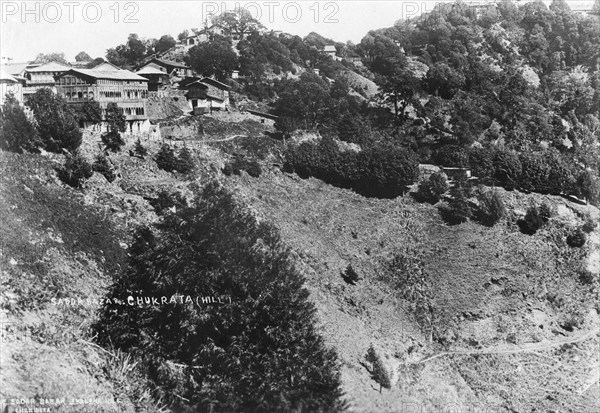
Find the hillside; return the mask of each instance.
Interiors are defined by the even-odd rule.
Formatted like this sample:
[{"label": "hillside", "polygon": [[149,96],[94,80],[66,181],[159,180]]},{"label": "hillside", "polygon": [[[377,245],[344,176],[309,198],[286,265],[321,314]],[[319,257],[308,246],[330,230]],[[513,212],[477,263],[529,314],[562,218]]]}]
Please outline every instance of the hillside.
[{"label": "hillside", "polygon": [[[471,223],[447,227],[434,207],[414,201],[410,195],[390,200],[366,198],[315,179],[303,180],[272,167],[277,158],[261,156],[264,173],[257,179],[247,175],[224,177],[219,170],[232,153],[258,154],[262,152],[277,154],[277,141],[240,137],[222,143],[208,137],[187,141],[200,167],[193,182],[157,169],[153,160],[128,157],[127,150],[111,157],[122,177],[110,184],[97,174],[81,192],[67,188],[56,177],[52,165],[62,156],[16,155],[2,153],[3,187],[3,319],[9,322],[7,345],[3,347],[3,376],[10,384],[1,395],[34,394],[45,397],[119,398],[119,411],[151,410],[154,405],[134,360],[120,351],[98,348],[89,332],[99,304],[52,306],[51,298],[71,297],[101,299],[114,271],[124,265],[124,250],[135,227],[159,219],[148,202],[162,189],[183,191],[216,178],[235,193],[260,219],[274,224],[292,251],[317,311],[319,330],[339,355],[342,368],[342,387],[351,412],[396,411],[399,406],[420,406],[439,410],[451,404],[492,407],[495,411],[521,411],[543,406],[544,410],[592,411],[598,408],[598,323],[597,301],[599,229],[594,230],[581,250],[565,245],[565,229],[580,225],[585,211],[598,223],[599,210],[557,197],[501,191],[510,214],[492,229]],[[547,201],[555,212],[547,228],[532,236],[520,233],[515,222],[531,202]],[[371,379],[364,356],[370,343],[380,352],[392,374],[392,390],[383,390]],[[360,277],[356,285],[347,284],[340,275],[350,264]],[[423,277],[407,277],[401,270],[402,264]],[[157,152],[160,142],[147,141],[151,153]],[[111,411],[108,405],[93,411]],[[92,140],[88,147],[91,154],[95,145]],[[411,296],[406,291],[422,291]]]}]

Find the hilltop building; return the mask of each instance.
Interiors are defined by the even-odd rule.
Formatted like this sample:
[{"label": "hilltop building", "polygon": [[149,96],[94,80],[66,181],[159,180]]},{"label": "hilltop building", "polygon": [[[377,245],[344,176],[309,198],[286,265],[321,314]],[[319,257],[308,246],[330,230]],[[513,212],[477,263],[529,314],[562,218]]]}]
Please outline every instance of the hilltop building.
[{"label": "hilltop building", "polygon": [[152,68],[157,69],[166,74],[172,76],[183,77],[181,78],[190,77],[193,75],[191,68],[182,63],[170,60],[160,59],[155,57],[143,64],[138,70],[142,70],[148,68]]},{"label": "hilltop building", "polygon": [[148,92],[158,92],[162,90],[166,87],[170,85],[169,75],[163,71],[151,66],[146,66],[135,73],[148,79]]},{"label": "hilltop building", "polygon": [[[64,97],[68,103],[75,104],[93,100],[98,101],[104,113],[109,103],[114,102],[122,109],[127,121],[127,133],[148,132],[150,126],[147,113],[148,79],[127,70],[119,70],[105,71],[90,69],[70,69],[57,77],[57,92]],[[107,129],[107,125],[103,122],[102,127]],[[83,127],[88,127],[91,125],[79,125]]]},{"label": "hilltop building", "polygon": [[184,80],[180,84],[180,89],[185,90],[185,95],[192,110],[197,114],[210,112],[214,110],[228,110],[230,106],[230,86],[211,78],[193,78]]}]

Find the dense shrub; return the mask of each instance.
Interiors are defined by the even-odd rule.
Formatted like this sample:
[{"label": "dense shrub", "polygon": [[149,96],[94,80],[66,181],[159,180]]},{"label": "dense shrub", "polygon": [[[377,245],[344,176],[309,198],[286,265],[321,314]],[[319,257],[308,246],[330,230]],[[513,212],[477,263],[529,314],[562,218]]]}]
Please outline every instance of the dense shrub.
[{"label": "dense shrub", "polygon": [[382,388],[391,389],[391,381],[389,373],[384,364],[381,358],[377,353],[371,344],[366,355],[366,360],[372,364],[372,368],[371,373],[372,377],[380,386],[380,393]]},{"label": "dense shrub", "polygon": [[254,160],[248,160],[244,157],[240,155],[236,155],[233,161],[226,163],[223,169],[223,173],[227,176],[234,174],[236,175],[240,175],[241,171],[245,171],[252,177],[257,178],[262,174],[262,169],[258,161]]},{"label": "dense shrub", "polygon": [[359,276],[357,272],[354,269],[350,263],[346,268],[344,272],[342,272],[342,277],[345,282],[349,284],[354,285],[359,281]]},{"label": "dense shrub", "polygon": [[186,146],[180,150],[177,159],[177,163],[176,170],[183,174],[188,174],[192,173],[195,169],[195,163],[190,150]]},{"label": "dense shrub", "polygon": [[[94,329],[101,344],[118,348],[141,360],[157,390],[155,395],[178,410],[198,411],[200,405],[213,404],[214,411],[258,412],[277,411],[336,412],[342,409],[339,368],[336,353],[326,347],[315,326],[315,310],[304,287],[304,278],[295,267],[289,249],[282,244],[276,229],[260,222],[227,191],[214,183],[198,194],[192,207],[179,209],[176,213],[167,215],[153,227],[139,230],[129,251],[129,265],[111,288]],[[195,302],[161,305],[123,305],[113,299],[127,301],[127,296],[136,297],[181,297],[182,303],[188,295]],[[221,299],[220,303],[196,302],[197,297],[213,297]]]},{"label": "dense shrub", "polygon": [[550,216],[550,210],[547,204],[543,204],[538,208],[537,206],[533,205],[529,207],[524,218],[518,221],[517,223],[520,228],[521,232],[526,234],[531,235],[535,234],[539,229],[543,227],[548,220]]},{"label": "dense shrub", "polygon": [[501,220],[506,214],[506,210],[502,198],[498,192],[499,191],[485,191],[477,193],[478,207],[474,214],[477,221],[484,225],[491,227]]},{"label": "dense shrub", "polygon": [[140,156],[138,157],[144,158],[148,153],[147,149],[143,146],[140,140],[138,139],[135,144],[134,149],[134,151],[135,155]]},{"label": "dense shrub", "polygon": [[494,171],[494,176],[493,176],[495,183],[509,190],[517,188],[522,169],[521,163],[517,154],[512,151],[504,149],[499,149],[495,151],[493,159]]},{"label": "dense shrub", "polygon": [[600,206],[600,178],[589,170],[583,170],[578,174],[576,183],[577,191],[576,195],[583,198],[588,200],[589,203],[596,206]]},{"label": "dense shrub", "polygon": [[548,193],[550,189],[549,184],[550,167],[547,162],[546,158],[543,154],[527,151],[520,154],[520,158],[522,169],[520,180],[520,187],[527,191],[535,191],[541,193]]},{"label": "dense shrub", "polygon": [[419,172],[418,163],[418,158],[414,152],[393,146],[375,146],[362,151],[357,156],[359,174],[357,183],[353,187],[357,192],[366,196],[370,196],[382,198],[394,198],[404,193],[406,186],[412,184],[417,180]]},{"label": "dense shrub", "polygon": [[403,193],[408,185],[413,183],[418,178],[418,160],[415,153],[398,147],[387,145],[374,146],[357,153],[351,151],[341,152],[333,139],[325,137],[316,145],[312,143],[305,142],[295,147],[287,148],[284,170],[288,172],[295,172],[302,178],[313,176],[333,185],[341,187],[351,188],[362,195],[383,198],[393,198]]},{"label": "dense shrub", "polygon": [[184,196],[180,193],[171,193],[165,190],[161,190],[158,194],[157,198],[150,201],[150,203],[154,209],[157,215],[162,215],[168,210],[172,209],[174,206],[176,210],[189,206]]},{"label": "dense shrub", "polygon": [[433,204],[437,203],[445,193],[449,190],[449,186],[447,180],[447,176],[442,172],[435,172],[426,179],[419,182],[417,193],[417,198]]},{"label": "dense shrub", "polygon": [[583,247],[586,241],[586,236],[585,232],[581,229],[577,229],[569,234],[566,239],[567,244],[572,247],[579,248]]},{"label": "dense shrub", "polygon": [[35,127],[28,119],[23,109],[13,95],[9,92],[3,105],[0,109],[0,148],[4,150],[20,153],[25,151],[32,152],[37,152],[42,143]]},{"label": "dense shrub", "polygon": [[249,161],[246,165],[246,172],[252,177],[257,178],[261,175],[262,171],[260,164],[255,160],[251,160],[253,161]]},{"label": "dense shrub", "polygon": [[164,170],[168,172],[172,172],[176,170],[178,161],[173,149],[167,144],[163,144],[160,149],[156,156],[155,160],[159,168]]},{"label": "dense shrub", "polygon": [[107,156],[101,153],[96,156],[96,158],[92,166],[93,170],[101,174],[106,178],[108,182],[112,182],[116,179],[117,175],[116,174],[115,169],[112,164],[109,160]]},{"label": "dense shrub", "polygon": [[469,220],[472,216],[473,212],[468,200],[465,188],[458,187],[451,190],[451,197],[447,204],[443,205],[440,205],[439,210],[444,221],[451,225],[455,225],[463,223]]},{"label": "dense shrub", "polygon": [[63,166],[58,171],[58,175],[61,180],[67,184],[75,188],[81,188],[84,182],[93,175],[93,169],[89,162],[79,153],[75,153],[74,155],[68,155]]},{"label": "dense shrub", "polygon": [[550,194],[558,195],[562,193],[568,194],[572,194],[576,193],[576,179],[570,166],[566,162],[564,158],[556,151],[552,151],[547,154],[546,159],[549,171],[547,189]]},{"label": "dense shrub", "polygon": [[101,135],[101,139],[107,149],[113,152],[119,152],[121,148],[126,144],[122,137],[120,133],[116,131],[110,131]]},{"label": "dense shrub", "polygon": [[462,147],[455,145],[446,145],[441,147],[435,152],[434,159],[436,164],[448,167],[469,167],[469,153]]},{"label": "dense shrub", "polygon": [[494,171],[493,154],[489,149],[481,147],[474,147],[469,150],[469,164],[471,169],[472,175],[479,178],[483,180],[491,179],[494,175]]}]

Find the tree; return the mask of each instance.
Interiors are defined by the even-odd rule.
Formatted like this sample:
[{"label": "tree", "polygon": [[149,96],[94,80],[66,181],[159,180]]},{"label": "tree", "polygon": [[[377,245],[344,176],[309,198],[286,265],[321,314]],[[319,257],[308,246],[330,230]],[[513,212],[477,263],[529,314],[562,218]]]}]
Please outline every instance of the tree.
[{"label": "tree", "polygon": [[105,62],[105,59],[98,57],[89,62],[86,66],[87,69],[90,69],[95,67]]},{"label": "tree", "polygon": [[125,116],[121,108],[114,102],[110,102],[107,106],[106,113],[106,122],[108,126],[109,131],[114,132],[125,132],[127,125]]},{"label": "tree", "polygon": [[94,174],[93,169],[91,164],[78,152],[73,155],[67,155],[64,165],[58,171],[58,175],[61,180],[70,186],[77,188],[81,188],[84,182]]},{"label": "tree", "polygon": [[418,187],[417,197],[422,199],[433,204],[437,203],[444,194],[449,190],[449,186],[447,180],[447,176],[442,172],[435,172],[427,179],[422,180],[419,184]]},{"label": "tree", "polygon": [[[162,390],[166,401],[179,411],[200,411],[200,405],[212,404],[215,411],[256,412],[281,411],[338,412],[342,409],[339,367],[335,352],[327,348],[316,327],[315,310],[304,284],[304,278],[293,263],[289,249],[281,243],[278,231],[273,227],[256,219],[251,212],[228,191],[218,184],[212,183],[196,194],[191,207],[182,207],[149,228],[141,228],[135,235],[127,268],[118,276],[110,290],[94,330],[101,344],[118,348],[140,358],[149,373],[146,378]],[[222,302],[156,306],[115,304],[112,299],[124,299],[129,294],[141,297],[180,297],[184,294],[194,297],[214,297]]]},{"label": "tree", "polygon": [[114,167],[108,158],[104,153],[101,153],[96,156],[95,162],[92,165],[92,169],[96,172],[100,173],[105,177],[108,182],[113,182],[117,177]]},{"label": "tree", "polygon": [[155,160],[159,168],[164,170],[168,172],[171,172],[177,169],[178,162],[174,152],[172,148],[168,144],[163,144],[156,157]]},{"label": "tree", "polygon": [[182,41],[187,38],[190,34],[189,30],[185,29],[184,31],[180,33],[177,37],[179,41]]},{"label": "tree", "polygon": [[48,54],[40,53],[38,54],[33,62],[34,63],[38,63],[43,64],[51,62],[57,62],[66,65],[68,65],[68,63],[63,52],[54,52]]},{"label": "tree", "polygon": [[144,158],[148,153],[147,149],[143,146],[140,140],[138,139],[135,144],[134,149],[134,153],[138,156],[142,158]]},{"label": "tree", "polygon": [[97,101],[89,101],[89,100],[82,103],[73,104],[69,105],[73,112],[73,114],[79,124],[81,125],[85,122],[89,122],[95,125],[101,124],[102,120],[102,109],[100,105]]},{"label": "tree", "polygon": [[63,148],[73,152],[81,145],[82,139],[82,135],[75,117],[72,110],[60,95],[55,95],[48,87],[40,89],[28,99],[27,104],[33,111],[40,137],[45,150],[60,153]]},{"label": "tree", "polygon": [[202,43],[195,46],[190,49],[186,58],[186,63],[192,67],[197,72],[205,76],[215,76],[218,80],[223,81],[227,79],[230,75],[238,66],[238,59],[237,54],[233,51],[230,40],[217,36],[209,42]]},{"label": "tree", "polygon": [[189,148],[185,147],[180,150],[177,161],[177,165],[176,170],[183,174],[188,174],[194,171],[195,167],[195,163],[191,152]]},{"label": "tree", "polygon": [[161,53],[166,51],[170,49],[176,45],[176,41],[172,36],[168,35],[163,35],[156,43],[154,47],[154,51],[157,53]]},{"label": "tree", "polygon": [[3,150],[21,153],[25,151],[32,152],[36,152],[40,146],[43,146],[37,130],[27,117],[21,106],[12,93],[6,95],[4,104],[0,109],[0,146]]},{"label": "tree", "polygon": [[108,132],[101,135],[101,139],[105,146],[107,150],[114,152],[118,152],[125,144],[125,142],[120,133],[113,130]]},{"label": "tree", "polygon": [[382,388],[391,389],[391,381],[389,373],[386,367],[381,358],[377,353],[371,343],[366,355],[366,360],[372,364],[372,369],[371,371],[372,377],[380,386],[380,394],[382,389]]},{"label": "tree", "polygon": [[282,122],[275,123],[278,130],[290,129],[292,130],[300,128],[305,129],[310,129],[314,128],[319,124],[325,123],[329,107],[329,85],[321,78],[317,75],[308,73],[303,73],[298,81],[290,80],[281,83],[279,90],[279,98],[275,104],[275,108],[274,113],[280,116],[280,120],[290,122],[286,124]]},{"label": "tree", "polygon": [[113,64],[120,67],[127,66],[134,66],[140,62],[147,55],[148,47],[145,41],[139,38],[137,34],[134,33],[130,34],[126,43],[113,48],[107,49],[106,59]]},{"label": "tree", "polygon": [[265,27],[256,19],[255,19],[247,9],[239,7],[232,11],[227,11],[213,17],[212,18],[212,23],[217,26],[221,27],[227,35],[236,37],[240,40],[244,38],[245,35],[253,31],[257,31]]},{"label": "tree", "polygon": [[87,53],[84,51],[80,51],[75,57],[76,62],[91,62],[92,60],[91,56]]}]

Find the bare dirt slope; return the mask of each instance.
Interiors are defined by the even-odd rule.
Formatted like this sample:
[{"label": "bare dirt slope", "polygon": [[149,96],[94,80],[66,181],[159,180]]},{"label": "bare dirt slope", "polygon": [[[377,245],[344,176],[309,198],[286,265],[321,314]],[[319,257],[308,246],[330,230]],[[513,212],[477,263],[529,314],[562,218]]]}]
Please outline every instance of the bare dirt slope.
[{"label": "bare dirt slope", "polygon": [[[598,218],[598,211],[594,207],[581,206],[560,198],[501,191],[509,208],[510,218],[492,229],[473,223],[447,227],[433,206],[417,203],[407,196],[393,200],[366,199],[349,191],[334,188],[315,179],[301,180],[296,176],[277,173],[257,180],[247,177],[237,178],[236,188],[265,219],[276,223],[284,237],[298,254],[328,342],[338,350],[342,361],[345,390],[353,412],[416,411],[416,407],[442,412],[454,403],[461,407],[485,406],[496,411],[531,411],[542,406],[544,411],[595,411],[598,406],[598,331],[597,282],[590,284],[580,278],[592,261],[597,245],[591,242],[581,250],[566,246],[563,229],[580,224],[576,213],[589,212]],[[557,212],[548,227],[532,237],[518,232],[515,219],[530,201],[548,201]],[[391,390],[379,391],[379,386],[370,377],[364,357],[371,342],[382,353],[395,382]],[[397,280],[389,275],[389,262],[399,254],[422,268],[424,281]],[[411,289],[427,289],[429,310],[424,315],[418,307],[418,300],[405,300],[402,293]],[[356,285],[347,284],[340,275],[350,264],[362,278]]]}]

